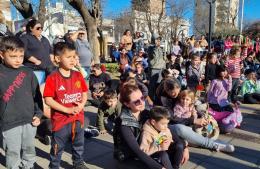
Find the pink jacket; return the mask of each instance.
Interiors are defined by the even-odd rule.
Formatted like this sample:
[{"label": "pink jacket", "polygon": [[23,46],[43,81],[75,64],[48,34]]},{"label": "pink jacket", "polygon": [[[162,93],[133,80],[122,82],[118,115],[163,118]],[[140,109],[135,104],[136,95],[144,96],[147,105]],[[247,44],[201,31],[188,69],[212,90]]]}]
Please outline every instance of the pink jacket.
[{"label": "pink jacket", "polygon": [[181,106],[180,104],[176,104],[173,111],[174,112],[174,116],[176,117],[183,118],[189,118],[193,115],[192,114],[196,113],[194,114],[198,113],[197,112],[194,106],[186,107]]},{"label": "pink jacket", "polygon": [[224,48],[227,49],[231,49],[233,45],[233,42],[230,40],[225,40],[224,43]]}]

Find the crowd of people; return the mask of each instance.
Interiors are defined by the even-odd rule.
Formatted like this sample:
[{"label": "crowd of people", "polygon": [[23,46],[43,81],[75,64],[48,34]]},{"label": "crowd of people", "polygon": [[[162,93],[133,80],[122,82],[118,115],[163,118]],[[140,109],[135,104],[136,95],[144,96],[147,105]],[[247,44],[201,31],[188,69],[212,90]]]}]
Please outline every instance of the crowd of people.
[{"label": "crowd of people", "polygon": [[[86,32],[81,27],[77,32],[70,31],[62,37],[57,37],[52,45],[42,34],[43,28],[39,21],[33,19],[28,21],[24,34],[19,32],[16,36],[9,35],[1,37],[0,50],[1,61],[0,68],[0,117],[0,121],[3,138],[3,148],[6,154],[6,168],[33,168],[36,161],[35,146],[33,142],[36,135],[44,144],[51,144],[49,167],[53,169],[59,168],[62,154],[66,145],[71,144],[73,165],[74,169],[83,169],[87,168],[83,157],[85,136],[89,137],[101,134],[112,134],[114,142],[114,158],[121,164],[132,162],[153,169],[177,169],[189,160],[189,146],[197,146],[211,150],[232,153],[235,149],[234,145],[217,140],[219,133],[224,134],[233,132],[235,128],[240,126],[243,119],[239,107],[242,102],[252,104],[260,104],[260,84],[258,80],[259,75],[260,43],[259,37],[252,41],[249,37],[229,36],[223,41],[220,37],[210,42],[203,35],[198,41],[194,35],[182,42],[174,38],[170,50],[166,52],[161,47],[161,36],[153,34],[150,44],[145,44],[139,31],[133,39],[130,31],[126,30],[120,42],[118,50],[115,46],[111,49],[111,56],[118,65],[120,80],[112,79],[102,64],[93,62],[93,56],[89,43],[86,38]],[[84,107],[91,105],[97,107],[96,127],[89,127],[89,119],[84,116]],[[212,49],[208,50],[208,42],[213,44]]]}]

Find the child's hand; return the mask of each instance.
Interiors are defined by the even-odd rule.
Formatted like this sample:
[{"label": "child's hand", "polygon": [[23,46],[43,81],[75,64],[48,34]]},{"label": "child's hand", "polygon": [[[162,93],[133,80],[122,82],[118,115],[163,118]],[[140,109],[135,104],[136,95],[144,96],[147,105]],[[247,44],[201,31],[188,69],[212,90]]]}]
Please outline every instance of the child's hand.
[{"label": "child's hand", "polygon": [[148,153],[149,152],[149,148],[147,147],[148,148],[143,148],[142,146],[141,150],[145,153]]},{"label": "child's hand", "polygon": [[68,115],[69,114],[77,114],[76,107],[71,107],[66,109],[68,110],[66,111]]},{"label": "child's hand", "polygon": [[107,130],[101,130],[100,133],[102,135],[107,134]]},{"label": "child's hand", "polygon": [[207,125],[207,120],[203,118],[196,118],[198,119],[194,119],[194,124],[199,126],[203,126]]},{"label": "child's hand", "polygon": [[40,125],[40,118],[36,116],[34,116],[32,120],[32,124],[35,128],[36,127]]},{"label": "child's hand", "polygon": [[201,78],[201,81],[205,79],[205,75],[201,75],[200,80]]},{"label": "child's hand", "polygon": [[79,113],[83,110],[84,106],[82,103],[78,102],[74,102],[74,104],[78,106],[75,107],[75,112],[78,113]]},{"label": "child's hand", "polygon": [[168,150],[169,147],[171,143],[167,138],[166,140],[165,140],[160,144],[161,150],[165,151]]},{"label": "child's hand", "polygon": [[189,149],[187,148],[185,148],[183,152],[183,157],[181,163],[182,165],[188,161],[189,159]]},{"label": "child's hand", "polygon": [[102,90],[101,92],[97,94],[97,96],[101,97],[105,94],[104,93]]}]

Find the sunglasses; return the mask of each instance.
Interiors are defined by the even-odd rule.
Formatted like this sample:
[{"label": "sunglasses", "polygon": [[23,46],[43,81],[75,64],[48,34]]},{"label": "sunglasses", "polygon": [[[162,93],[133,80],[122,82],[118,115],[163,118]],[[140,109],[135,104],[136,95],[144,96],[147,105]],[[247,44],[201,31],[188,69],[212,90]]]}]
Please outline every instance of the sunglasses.
[{"label": "sunglasses", "polygon": [[142,104],[145,100],[145,97],[143,95],[141,98],[131,102],[133,104],[136,106],[138,106]]},{"label": "sunglasses", "polygon": [[36,27],[36,30],[42,30],[42,27]]}]

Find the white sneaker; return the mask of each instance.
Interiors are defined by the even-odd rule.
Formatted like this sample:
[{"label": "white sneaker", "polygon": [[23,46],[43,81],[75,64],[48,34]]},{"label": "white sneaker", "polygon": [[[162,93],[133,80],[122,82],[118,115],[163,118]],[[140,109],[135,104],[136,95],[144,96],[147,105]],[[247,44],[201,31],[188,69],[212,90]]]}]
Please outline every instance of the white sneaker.
[{"label": "white sneaker", "polygon": [[85,131],[85,137],[89,138],[94,137],[100,136],[99,135],[99,131],[96,129],[94,128],[90,129],[92,128],[88,128],[84,129]]},{"label": "white sneaker", "polygon": [[228,153],[231,153],[235,151],[235,147],[231,144],[222,143],[218,142],[215,142],[214,148],[216,151],[220,151]]}]

